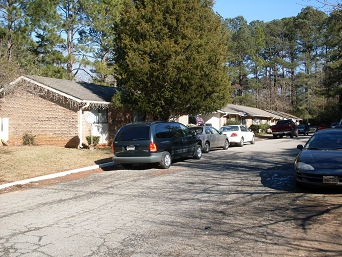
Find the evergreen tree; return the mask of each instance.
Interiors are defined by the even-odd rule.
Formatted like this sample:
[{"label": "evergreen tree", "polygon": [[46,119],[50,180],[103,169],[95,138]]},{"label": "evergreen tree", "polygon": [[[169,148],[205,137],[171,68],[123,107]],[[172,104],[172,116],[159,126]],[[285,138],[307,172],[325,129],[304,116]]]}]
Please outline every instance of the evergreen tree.
[{"label": "evergreen tree", "polygon": [[296,17],[296,25],[298,36],[298,56],[299,68],[296,75],[297,91],[297,104],[296,108],[298,114],[306,118],[310,118],[316,116],[320,111],[324,109],[324,97],[321,95],[325,89],[322,86],[324,65],[326,61],[326,48],[324,36],[326,30],[325,26],[326,20],[328,16],[323,12],[312,7],[305,7]]},{"label": "evergreen tree", "polygon": [[247,105],[250,101],[250,97],[248,85],[249,65],[252,52],[251,42],[252,42],[251,32],[248,26],[247,22],[241,15],[233,19],[226,19],[224,22],[225,27],[229,30],[229,35],[228,48],[231,53],[228,62],[229,70],[232,75],[232,85],[234,89],[233,94],[233,103],[244,105]]},{"label": "evergreen tree", "polygon": [[29,48],[33,43],[31,36],[32,31],[32,27],[26,14],[27,2],[23,0],[0,0],[0,91],[6,90],[10,90],[10,84],[15,78],[24,73],[31,74],[35,72],[37,63],[34,56],[30,53]]},{"label": "evergreen tree", "polygon": [[30,19],[35,30],[36,44],[30,49],[39,58],[41,66],[40,75],[51,76],[59,78],[65,78],[74,79],[80,71],[85,70],[85,67],[90,64],[87,50],[90,49],[80,42],[80,32],[86,25],[85,21],[86,19],[85,6],[92,2],[89,0],[29,0],[27,6],[27,14]]},{"label": "evergreen tree", "polygon": [[226,44],[227,36],[222,27],[221,19],[212,11],[213,1],[205,0],[172,0],[168,1],[148,0],[133,1],[127,0],[121,18],[116,41],[115,60],[117,67],[116,74],[119,86],[124,89],[123,98],[126,106],[154,116],[155,119],[163,119],[184,114],[208,113],[221,108],[229,102],[230,96],[230,87],[225,66]]},{"label": "evergreen tree", "polygon": [[324,84],[326,89],[329,96],[338,96],[339,100],[339,107],[342,112],[342,51],[342,9],[332,12],[327,21],[327,30],[325,35],[326,39],[327,53],[327,62],[325,68],[325,77]]},{"label": "evergreen tree", "polygon": [[95,73],[95,76],[92,75],[93,80],[99,83],[106,84],[112,84],[113,82],[111,78],[114,74],[113,65],[113,60],[115,40],[115,29],[114,25],[118,22],[123,4],[123,0],[95,0],[85,5],[85,9],[87,16],[86,22],[87,26],[81,31],[81,42],[85,45],[89,47],[89,52],[92,53],[90,57],[94,59],[92,72]]}]

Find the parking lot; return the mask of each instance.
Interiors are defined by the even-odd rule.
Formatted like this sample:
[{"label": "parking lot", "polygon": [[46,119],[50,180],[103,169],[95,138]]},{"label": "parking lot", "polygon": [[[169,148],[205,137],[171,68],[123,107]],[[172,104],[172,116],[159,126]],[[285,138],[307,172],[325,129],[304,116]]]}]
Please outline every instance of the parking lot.
[{"label": "parking lot", "polygon": [[48,185],[36,185],[20,191],[14,191],[0,195],[0,256],[342,256],[341,233],[342,203],[339,190],[317,190],[311,189],[299,190],[294,186],[293,160],[298,152],[296,145],[305,142],[309,137],[300,136],[296,138],[290,138],[258,140],[254,145],[247,143],[242,147],[231,147],[227,150],[215,150],[203,155],[202,160],[188,159],[175,161],[168,170],[149,165],[136,166],[133,170],[127,170],[117,167],[83,177]]}]

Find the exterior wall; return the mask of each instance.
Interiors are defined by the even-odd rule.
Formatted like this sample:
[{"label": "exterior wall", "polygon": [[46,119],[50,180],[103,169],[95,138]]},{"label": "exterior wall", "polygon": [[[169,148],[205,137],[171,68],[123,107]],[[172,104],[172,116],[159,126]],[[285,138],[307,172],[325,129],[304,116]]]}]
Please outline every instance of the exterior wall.
[{"label": "exterior wall", "polygon": [[254,125],[253,121],[253,117],[245,117],[244,120],[244,124],[246,128],[249,128],[253,123]]},{"label": "exterior wall", "polygon": [[2,145],[1,141],[3,140],[3,141],[7,142],[8,140],[8,125],[9,125],[8,123],[9,119],[7,118],[1,118],[0,116],[0,145]]},{"label": "exterior wall", "polygon": [[181,123],[185,125],[188,125],[188,117],[190,116],[186,115],[185,115],[178,117],[179,118],[175,121],[179,121],[177,122]]},{"label": "exterior wall", "polygon": [[229,121],[236,121],[240,122],[241,125],[242,123],[242,121],[240,116],[236,114],[228,114],[226,117],[225,115],[226,119],[226,123]]},{"label": "exterior wall", "polygon": [[109,144],[108,123],[95,123],[91,124],[86,122],[85,117],[86,113],[91,111],[88,109],[82,111],[82,143],[86,145],[88,145],[88,143],[86,137],[89,136],[100,136],[99,145],[107,145]]},{"label": "exterior wall", "polygon": [[108,144],[112,144],[111,143],[117,132],[123,125],[133,122],[133,115],[132,111],[126,110],[115,110],[110,107],[108,111],[108,125],[109,123],[108,129],[109,137]]},{"label": "exterior wall", "polygon": [[222,119],[221,118],[222,114],[220,113],[211,113],[213,114],[205,115],[200,115],[201,118],[203,118],[204,122],[207,123],[211,124],[213,127],[219,130],[224,124],[224,120]]},{"label": "exterior wall", "polygon": [[0,117],[9,118],[9,138],[8,143],[11,144],[19,145],[23,142],[22,138],[25,133],[27,133],[35,136],[35,143],[39,145],[47,145],[66,146],[69,142],[78,138],[78,108],[70,106],[66,99],[59,99],[55,103],[52,98],[47,98],[43,95],[39,96],[28,92],[22,89],[18,89],[0,100]]}]

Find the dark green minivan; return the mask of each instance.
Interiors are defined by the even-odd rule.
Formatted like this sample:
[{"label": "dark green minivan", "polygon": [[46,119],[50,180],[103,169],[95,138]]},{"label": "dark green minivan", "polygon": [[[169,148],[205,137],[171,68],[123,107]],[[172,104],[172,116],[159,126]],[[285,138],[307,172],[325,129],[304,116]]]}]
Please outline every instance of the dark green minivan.
[{"label": "dark green minivan", "polygon": [[112,147],[114,154],[113,161],[120,164],[126,169],[131,168],[133,164],[150,163],[159,163],[160,167],[167,170],[171,164],[173,159],[181,157],[193,157],[197,159],[200,159],[202,155],[201,140],[183,124],[176,122],[155,121],[153,122],[141,122],[128,124],[120,128],[113,141]]}]

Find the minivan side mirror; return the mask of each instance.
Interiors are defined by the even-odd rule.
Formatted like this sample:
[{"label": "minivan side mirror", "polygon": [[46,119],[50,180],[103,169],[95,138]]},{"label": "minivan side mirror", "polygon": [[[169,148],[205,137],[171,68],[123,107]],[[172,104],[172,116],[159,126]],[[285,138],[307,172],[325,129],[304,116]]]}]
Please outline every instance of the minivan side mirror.
[{"label": "minivan side mirror", "polygon": [[302,150],[303,150],[304,146],[303,148],[303,145],[299,144],[298,146],[297,144],[297,149]]}]

